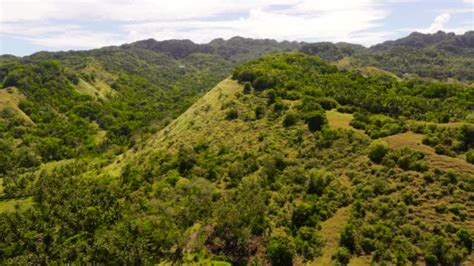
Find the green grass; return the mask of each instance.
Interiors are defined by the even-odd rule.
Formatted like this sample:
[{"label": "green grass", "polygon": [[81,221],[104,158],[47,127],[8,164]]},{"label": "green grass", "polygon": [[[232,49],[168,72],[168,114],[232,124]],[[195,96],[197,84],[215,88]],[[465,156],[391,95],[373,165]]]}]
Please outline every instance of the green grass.
[{"label": "green grass", "polygon": [[383,139],[393,148],[397,149],[406,148],[410,148],[424,153],[428,162],[430,166],[444,170],[454,170],[457,172],[474,174],[474,165],[471,164],[460,158],[448,157],[450,156],[436,154],[433,148],[429,146],[422,144],[423,135],[415,133],[409,131],[404,133],[393,135]]},{"label": "green grass", "polygon": [[321,232],[325,239],[326,243],[322,250],[322,256],[317,258],[312,265],[332,265],[332,257],[336,252],[339,246],[339,242],[340,234],[346,223],[349,217],[350,211],[350,205],[339,209],[333,216],[325,221],[321,225]]},{"label": "green grass", "polygon": [[13,87],[11,87],[4,89],[0,89],[0,111],[2,111],[8,109],[12,111],[19,117],[26,121],[28,123],[33,124],[33,122],[28,115],[23,112],[19,107],[19,104],[21,100],[25,99],[25,97],[17,88]]}]

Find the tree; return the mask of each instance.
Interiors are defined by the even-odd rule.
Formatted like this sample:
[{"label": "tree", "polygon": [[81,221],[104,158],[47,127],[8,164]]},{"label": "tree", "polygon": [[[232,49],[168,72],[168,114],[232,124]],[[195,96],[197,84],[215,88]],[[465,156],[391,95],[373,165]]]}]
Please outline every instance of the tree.
[{"label": "tree", "polygon": [[250,93],[251,93],[252,89],[252,84],[248,81],[247,81],[243,83],[244,87],[244,88],[243,92],[247,94]]},{"label": "tree", "polygon": [[313,194],[321,195],[323,192],[325,188],[329,183],[331,180],[331,174],[323,171],[312,170],[311,172],[310,170],[310,177],[308,189],[308,193]]},{"label": "tree", "polygon": [[343,247],[339,247],[335,255],[334,254],[333,259],[337,260],[341,265],[347,265],[349,262],[351,257],[351,253],[350,252],[347,248]]},{"label": "tree", "polygon": [[262,91],[269,88],[273,87],[275,84],[275,82],[272,77],[271,77],[267,75],[263,75],[258,77],[254,80],[252,86],[253,84],[254,89],[258,91]]},{"label": "tree", "polygon": [[308,126],[308,129],[312,132],[318,131],[321,130],[322,126],[326,124],[327,124],[327,119],[325,113],[321,111],[313,111],[307,115],[306,121]]},{"label": "tree", "polygon": [[466,154],[466,161],[472,164],[474,164],[474,149],[470,149]]},{"label": "tree", "polygon": [[474,238],[471,235],[469,231],[463,228],[461,230],[460,228],[456,234],[456,235],[464,247],[470,252],[472,251],[473,247]]},{"label": "tree", "polygon": [[295,254],[295,247],[293,241],[293,239],[286,235],[274,236],[267,245],[267,253],[272,265],[279,265],[284,266],[289,265],[293,265],[293,258]]},{"label": "tree", "polygon": [[348,223],[344,228],[341,234],[340,241],[340,245],[346,248],[352,253],[356,252],[357,247],[356,234],[354,227],[351,223]]},{"label": "tree", "polygon": [[374,141],[370,144],[369,149],[369,159],[375,163],[380,163],[383,161],[382,160],[388,152],[389,151],[389,147],[387,143],[383,141]]},{"label": "tree", "polygon": [[298,120],[298,116],[297,114],[293,112],[288,112],[283,119],[283,123],[284,127],[288,127],[292,126],[296,124]]},{"label": "tree", "polygon": [[237,110],[233,108],[227,111],[225,116],[227,120],[234,120],[238,118],[239,116],[239,114]]},{"label": "tree", "polygon": [[257,106],[255,109],[255,113],[256,119],[260,119],[264,116],[265,112],[265,108],[262,106]]}]

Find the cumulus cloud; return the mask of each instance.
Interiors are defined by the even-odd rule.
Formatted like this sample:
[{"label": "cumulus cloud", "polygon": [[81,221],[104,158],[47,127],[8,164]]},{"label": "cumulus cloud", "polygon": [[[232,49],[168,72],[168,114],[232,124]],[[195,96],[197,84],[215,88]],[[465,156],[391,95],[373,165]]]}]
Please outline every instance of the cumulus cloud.
[{"label": "cumulus cloud", "polygon": [[[242,0],[238,1],[224,0],[100,0],[1,0],[0,35],[22,39],[56,49],[88,48],[134,41],[146,38],[165,39],[176,38],[181,39],[185,38],[200,42],[206,42],[218,37],[228,38],[237,35],[256,38],[272,38],[280,40],[325,41],[340,41],[357,42],[368,45],[380,41],[391,33],[380,30],[383,20],[390,14],[386,4],[401,1],[405,2],[414,0],[294,0]],[[433,24],[433,28],[442,27],[446,22],[440,18],[438,24]],[[113,29],[96,27],[90,25],[110,25],[114,25]]]},{"label": "cumulus cloud", "polygon": [[444,13],[437,16],[436,17],[433,22],[430,26],[427,31],[431,33],[436,32],[442,30],[444,30],[451,17],[452,16],[448,13]]}]

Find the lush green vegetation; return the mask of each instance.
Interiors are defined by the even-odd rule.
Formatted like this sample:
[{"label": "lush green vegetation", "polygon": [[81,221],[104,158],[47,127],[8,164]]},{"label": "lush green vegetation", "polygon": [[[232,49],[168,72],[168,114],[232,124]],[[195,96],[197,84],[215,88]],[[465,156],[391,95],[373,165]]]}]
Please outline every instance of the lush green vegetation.
[{"label": "lush green vegetation", "polygon": [[445,80],[450,78],[465,81],[474,81],[474,66],[472,42],[474,38],[474,32],[472,31],[459,35],[458,34],[441,32],[433,34],[424,34],[415,32],[406,37],[393,41],[389,41],[367,48],[358,45],[343,43],[331,44],[333,43],[323,43],[305,44],[299,49],[303,52],[312,55],[317,55],[326,60],[335,61],[339,61],[338,65],[345,67],[351,66],[357,68],[374,67],[388,71],[395,74],[400,77],[407,76],[415,76]]},{"label": "lush green vegetation", "polygon": [[[274,54],[237,66],[232,75],[233,80],[225,80],[197,101],[211,86],[228,74],[234,62],[247,57],[234,52],[223,57],[224,50],[185,43],[176,51],[170,43],[149,42],[122,47],[70,53],[42,53],[20,60],[2,61],[3,88],[15,87],[26,96],[17,107],[32,120],[26,120],[11,110],[4,109],[0,122],[1,199],[29,199],[30,207],[7,212],[0,211],[0,261],[5,264],[147,264],[166,263],[260,265],[268,262],[277,265],[312,262],[326,254],[342,266],[359,256],[369,256],[374,263],[402,265],[419,262],[435,265],[460,265],[472,252],[473,230],[473,210],[474,177],[471,173],[440,168],[427,159],[428,155],[419,149],[390,147],[387,137],[411,130],[425,135],[423,143],[444,154],[472,161],[474,132],[470,121],[474,104],[474,88],[470,85],[412,78],[398,79],[383,74],[364,75],[357,71],[341,70],[317,57],[299,53]],[[351,210],[337,221],[341,228],[335,250],[325,251],[330,237],[322,232],[322,225],[340,209]],[[342,128],[331,127],[328,114],[337,110],[354,119]],[[450,127],[435,123],[464,122],[466,126]]]}]

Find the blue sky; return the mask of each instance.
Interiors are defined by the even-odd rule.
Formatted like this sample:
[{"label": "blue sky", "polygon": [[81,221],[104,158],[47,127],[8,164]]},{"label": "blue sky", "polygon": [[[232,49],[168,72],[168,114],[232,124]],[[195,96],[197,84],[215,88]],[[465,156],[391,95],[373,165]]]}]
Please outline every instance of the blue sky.
[{"label": "blue sky", "polygon": [[318,41],[342,41],[358,43],[368,46],[384,41],[405,36],[414,31],[430,33],[440,30],[461,34],[474,28],[474,0],[301,0],[276,0],[272,1],[256,0],[193,0],[64,0],[0,0],[0,54],[27,55],[39,51],[81,50],[121,44],[143,39],[154,38],[158,40],[171,39],[190,39],[199,43],[207,42],[215,38],[229,38],[236,35],[246,37],[317,42]]}]

